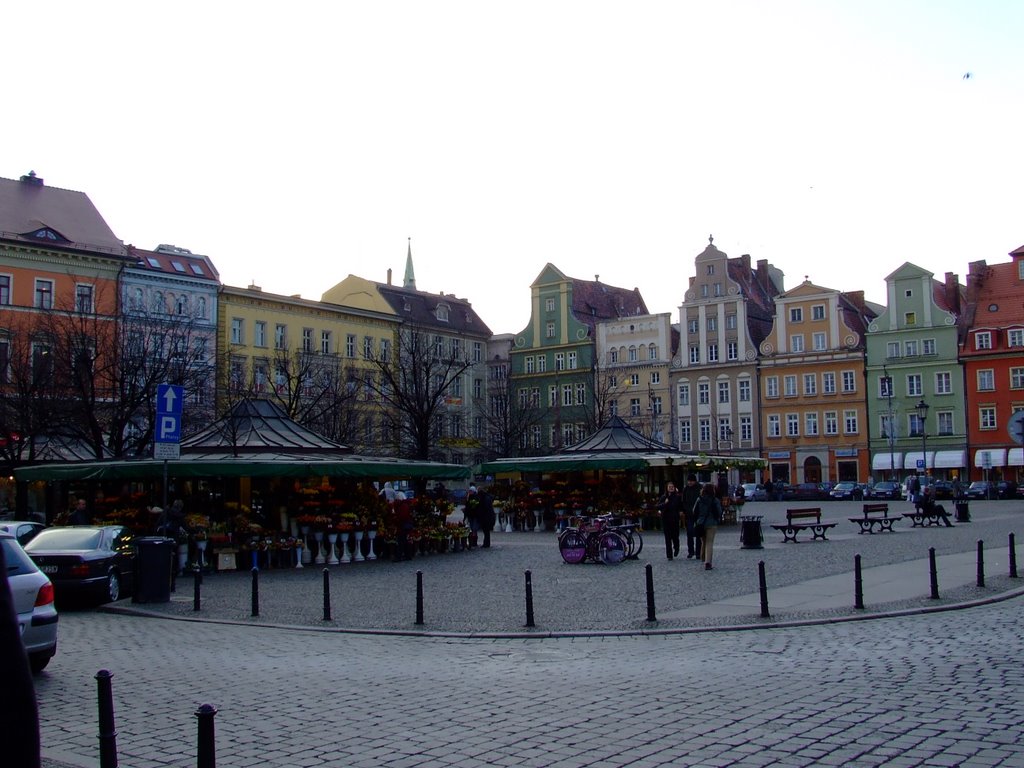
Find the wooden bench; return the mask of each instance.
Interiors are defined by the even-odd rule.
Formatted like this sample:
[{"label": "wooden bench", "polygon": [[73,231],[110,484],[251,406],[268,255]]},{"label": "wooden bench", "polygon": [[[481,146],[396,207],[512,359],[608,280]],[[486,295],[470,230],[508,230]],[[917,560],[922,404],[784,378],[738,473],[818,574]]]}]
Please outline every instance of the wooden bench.
[{"label": "wooden bench", "polygon": [[863,517],[848,518],[852,522],[857,523],[860,527],[859,533],[874,533],[874,526],[879,526],[879,532],[893,532],[892,526],[900,517],[889,518],[888,514],[889,508],[887,503],[864,503],[863,508]]},{"label": "wooden bench", "polygon": [[912,527],[923,527],[933,525],[944,525],[947,527],[954,527],[950,520],[950,515],[942,505],[933,503],[927,509],[916,505],[914,512],[904,513],[902,517],[912,519]]},{"label": "wooden bench", "polygon": [[770,526],[784,533],[783,543],[790,541],[797,543],[797,534],[803,530],[811,530],[814,539],[827,540],[826,533],[828,529],[837,526],[832,522],[821,522],[821,508],[805,508],[803,509],[786,509],[787,522],[783,524],[774,524]]}]

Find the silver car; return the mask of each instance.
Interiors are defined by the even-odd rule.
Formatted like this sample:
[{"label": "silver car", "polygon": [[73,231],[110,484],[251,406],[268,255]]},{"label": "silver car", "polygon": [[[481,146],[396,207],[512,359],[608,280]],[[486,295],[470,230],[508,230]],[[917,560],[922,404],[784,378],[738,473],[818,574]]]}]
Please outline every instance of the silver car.
[{"label": "silver car", "polygon": [[24,551],[14,536],[0,532],[0,546],[3,550],[9,583],[23,644],[27,652],[32,673],[40,673],[56,653],[58,620],[53,585]]}]

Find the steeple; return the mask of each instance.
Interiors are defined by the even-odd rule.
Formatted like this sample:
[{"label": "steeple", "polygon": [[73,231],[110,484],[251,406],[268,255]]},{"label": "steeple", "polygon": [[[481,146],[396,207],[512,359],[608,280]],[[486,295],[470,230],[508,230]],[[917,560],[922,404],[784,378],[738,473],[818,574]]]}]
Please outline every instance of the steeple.
[{"label": "steeple", "polygon": [[416,289],[411,250],[411,238],[410,236],[409,241],[403,285],[404,288],[415,290]]}]

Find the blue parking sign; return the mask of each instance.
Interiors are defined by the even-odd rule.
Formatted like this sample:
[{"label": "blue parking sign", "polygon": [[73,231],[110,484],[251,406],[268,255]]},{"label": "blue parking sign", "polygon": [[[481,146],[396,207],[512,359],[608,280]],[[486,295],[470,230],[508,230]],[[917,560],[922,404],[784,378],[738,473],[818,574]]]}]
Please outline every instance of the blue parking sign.
[{"label": "blue parking sign", "polygon": [[157,388],[156,421],[154,435],[154,441],[158,444],[164,443],[177,445],[180,441],[181,431],[181,419],[183,407],[183,388],[177,385],[161,384]]}]

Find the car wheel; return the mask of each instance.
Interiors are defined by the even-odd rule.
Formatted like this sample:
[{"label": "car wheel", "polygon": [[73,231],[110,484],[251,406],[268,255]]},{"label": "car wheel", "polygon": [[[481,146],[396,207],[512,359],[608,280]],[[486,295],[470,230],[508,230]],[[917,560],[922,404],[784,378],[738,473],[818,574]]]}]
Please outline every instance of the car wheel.
[{"label": "car wheel", "polygon": [[54,651],[51,650],[29,654],[29,661],[32,674],[39,674],[48,664],[53,655]]},{"label": "car wheel", "polygon": [[121,593],[121,582],[119,574],[115,571],[111,571],[108,575],[105,597],[107,602],[115,602],[120,599]]}]

